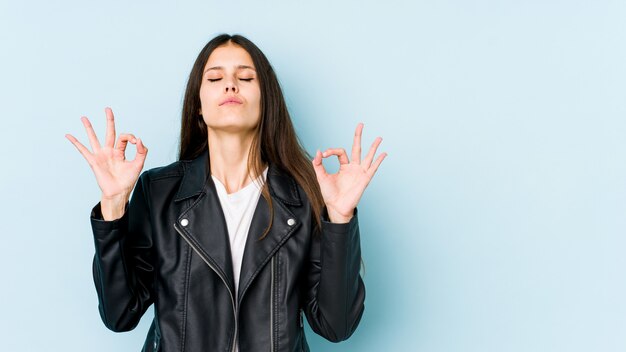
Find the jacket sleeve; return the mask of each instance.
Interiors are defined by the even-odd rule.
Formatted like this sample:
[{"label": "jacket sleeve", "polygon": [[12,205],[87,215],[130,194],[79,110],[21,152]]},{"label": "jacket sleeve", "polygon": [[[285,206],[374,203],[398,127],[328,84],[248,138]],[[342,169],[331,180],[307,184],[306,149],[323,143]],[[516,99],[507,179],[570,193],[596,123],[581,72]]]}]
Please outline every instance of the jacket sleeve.
[{"label": "jacket sleeve", "polygon": [[309,269],[306,278],[307,282],[305,312],[308,321],[314,332],[333,342],[338,342],[349,338],[358,326],[364,310],[365,286],[359,273],[361,260],[360,239],[357,212],[356,207],[353,216],[349,222],[344,224],[331,223],[328,219],[326,209],[322,217],[321,234],[314,234],[311,240]]},{"label": "jacket sleeve", "polygon": [[154,300],[154,275],[152,230],[147,193],[148,180],[146,171],[139,178],[130,200],[126,203],[124,215],[119,219],[108,221],[103,220],[100,201],[92,210],[90,219],[94,237],[95,247],[95,253],[93,261],[93,276],[99,302],[99,312],[106,327],[115,332],[129,331],[135,328],[143,314]]}]

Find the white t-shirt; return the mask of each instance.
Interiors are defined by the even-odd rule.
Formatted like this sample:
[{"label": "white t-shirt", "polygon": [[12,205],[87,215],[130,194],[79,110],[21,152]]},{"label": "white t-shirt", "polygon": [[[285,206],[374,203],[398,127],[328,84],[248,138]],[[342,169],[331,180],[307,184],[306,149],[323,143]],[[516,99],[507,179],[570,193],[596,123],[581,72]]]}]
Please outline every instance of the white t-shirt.
[{"label": "white t-shirt", "polygon": [[237,296],[238,284],[239,280],[242,260],[246,241],[253,214],[256,208],[261,193],[261,189],[256,183],[261,181],[261,187],[266,179],[268,168],[266,167],[262,174],[256,180],[249,183],[241,189],[231,194],[227,194],[225,187],[215,176],[211,175],[215,184],[217,192],[225,217],[229,236],[232,259],[235,290],[235,299]]}]

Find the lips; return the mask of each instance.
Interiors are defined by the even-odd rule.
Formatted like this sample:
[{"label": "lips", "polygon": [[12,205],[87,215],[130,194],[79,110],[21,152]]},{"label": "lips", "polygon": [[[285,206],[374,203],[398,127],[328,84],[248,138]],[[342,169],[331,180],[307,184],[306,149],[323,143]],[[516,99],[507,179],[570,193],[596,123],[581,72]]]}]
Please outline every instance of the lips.
[{"label": "lips", "polygon": [[233,104],[242,104],[242,101],[235,97],[230,97],[224,100],[219,104],[220,106],[224,105]]}]

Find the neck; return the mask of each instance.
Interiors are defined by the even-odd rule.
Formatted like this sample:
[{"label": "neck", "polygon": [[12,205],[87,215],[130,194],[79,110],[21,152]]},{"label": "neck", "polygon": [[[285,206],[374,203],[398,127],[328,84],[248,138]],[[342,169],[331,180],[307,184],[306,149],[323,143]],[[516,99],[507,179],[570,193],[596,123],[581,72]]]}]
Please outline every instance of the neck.
[{"label": "neck", "polygon": [[248,170],[248,158],[254,135],[252,133],[242,134],[236,134],[208,129],[208,143],[210,166],[211,174],[217,178],[225,187],[228,194],[236,192],[244,187],[258,175],[250,175],[254,170]]}]

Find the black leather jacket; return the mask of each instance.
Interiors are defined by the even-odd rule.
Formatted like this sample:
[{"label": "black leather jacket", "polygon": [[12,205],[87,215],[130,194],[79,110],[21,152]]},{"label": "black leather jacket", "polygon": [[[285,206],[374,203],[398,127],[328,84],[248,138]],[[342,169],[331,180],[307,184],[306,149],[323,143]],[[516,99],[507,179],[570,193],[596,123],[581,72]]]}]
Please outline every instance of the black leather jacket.
[{"label": "black leather jacket", "polygon": [[208,151],[203,156],[144,171],[140,176],[122,218],[110,221],[103,220],[99,202],[92,210],[90,219],[95,241],[93,275],[99,301],[99,312],[106,327],[117,332],[132,330],[150,305],[155,303],[155,315],[142,351],[232,351],[237,339],[240,352],[257,351],[309,351],[303,330],[303,311],[313,331],[334,342],[348,338],[357,327],[364,309],[365,288],[360,275],[360,243],[357,209],[348,224],[330,223],[324,209],[322,233],[314,235],[314,223],[309,202],[303,190],[289,175],[270,163],[267,178],[274,209],[273,224],[265,239],[258,239],[268,224],[270,214],[267,202],[260,196],[250,227],[242,262],[238,295],[234,297],[233,271],[226,225],[213,180],[208,175]]}]

